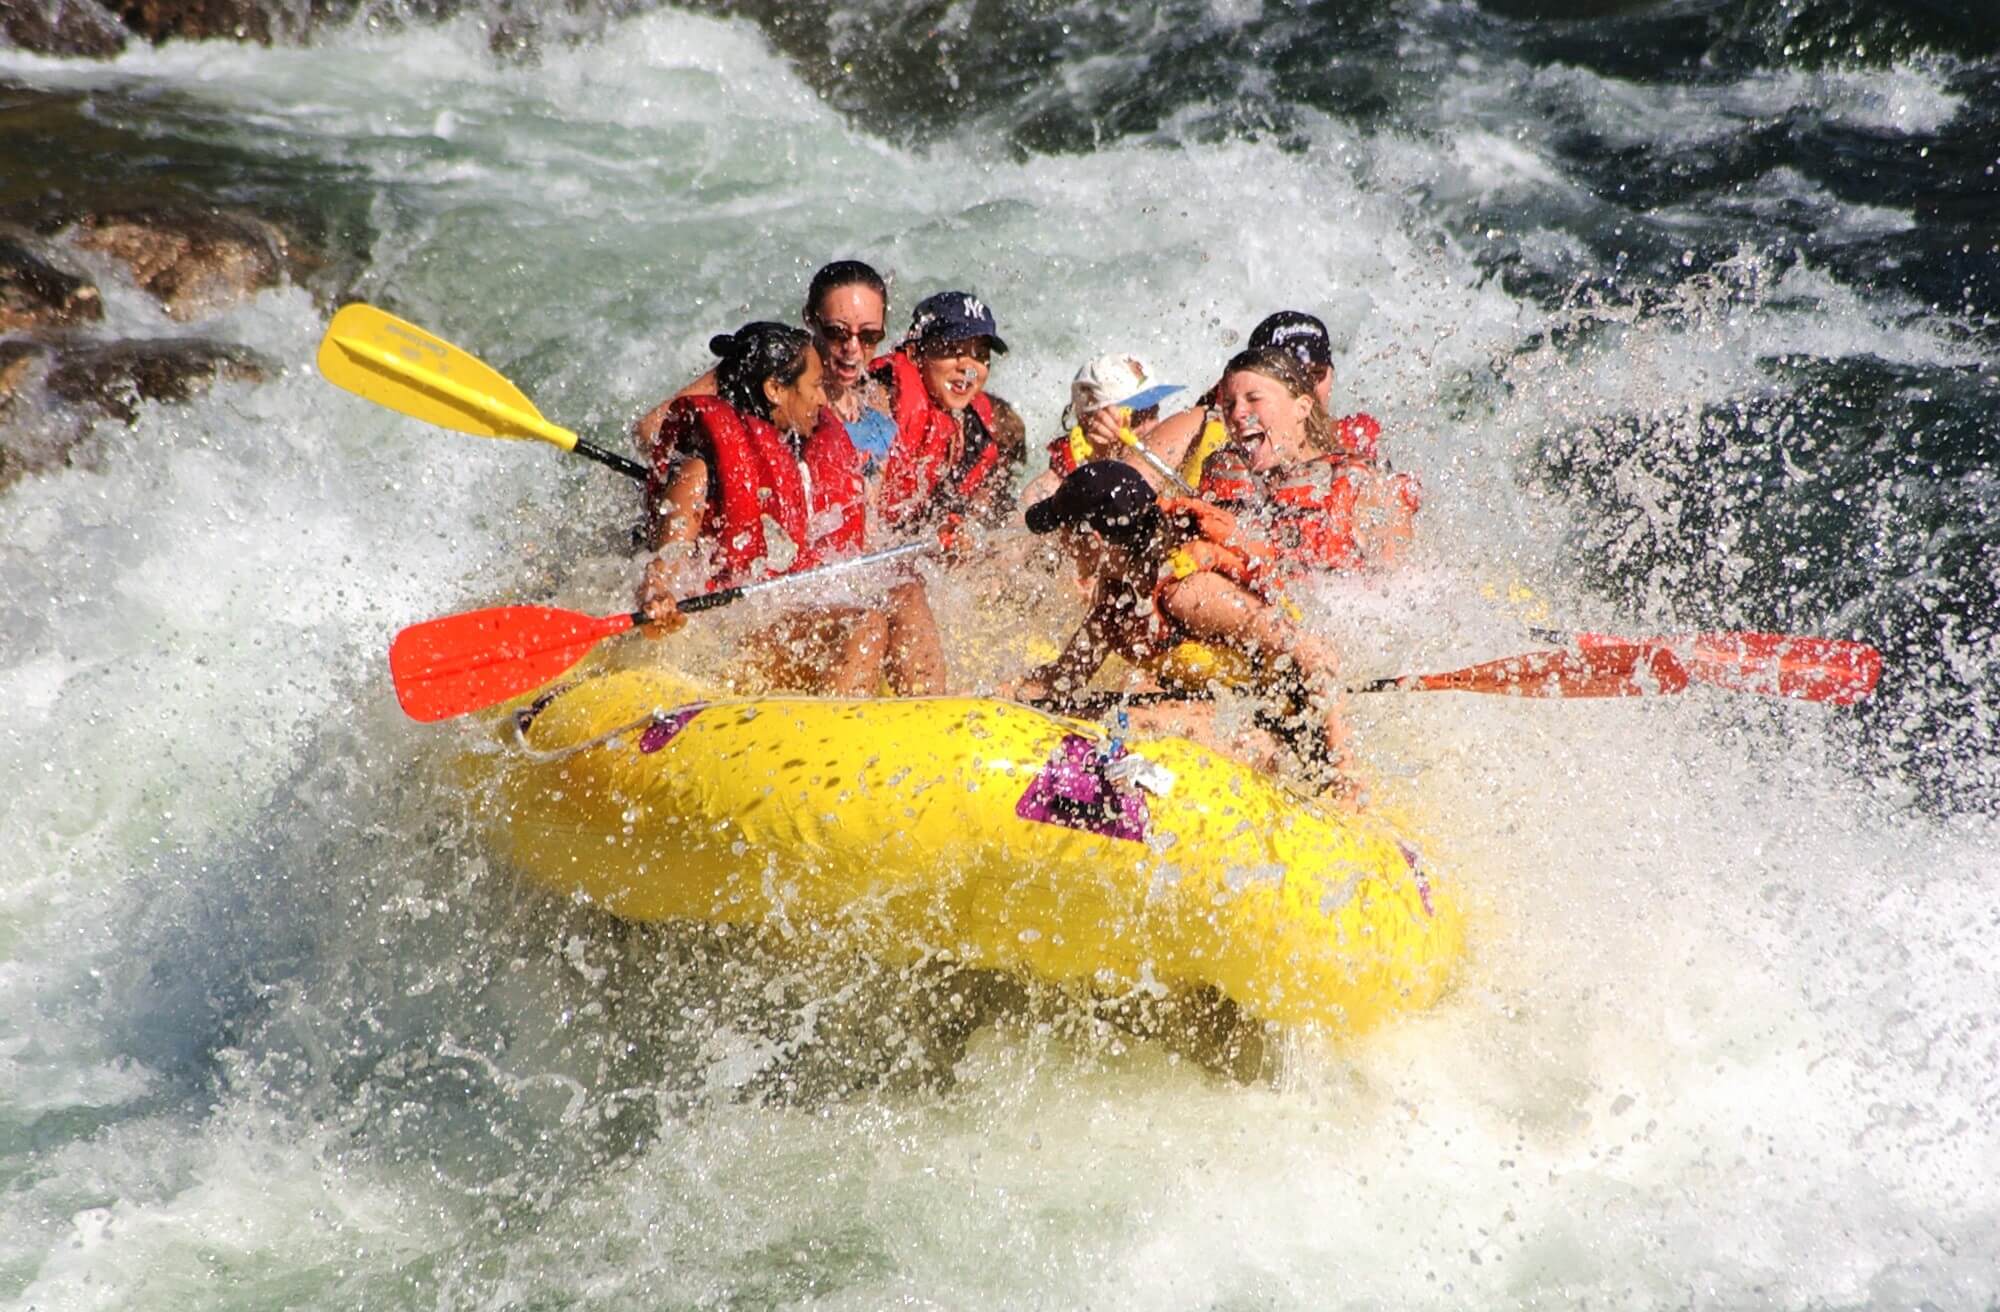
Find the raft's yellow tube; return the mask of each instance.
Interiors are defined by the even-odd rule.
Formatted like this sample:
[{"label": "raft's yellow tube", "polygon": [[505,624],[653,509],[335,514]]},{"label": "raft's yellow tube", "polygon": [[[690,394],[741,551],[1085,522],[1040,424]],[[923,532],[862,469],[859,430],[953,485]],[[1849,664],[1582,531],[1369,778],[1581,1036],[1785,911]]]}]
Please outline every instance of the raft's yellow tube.
[{"label": "raft's yellow tube", "polygon": [[[1057,982],[1211,984],[1255,1016],[1351,1035],[1438,997],[1463,946],[1459,913],[1449,890],[1380,820],[1328,814],[1230,760],[1177,737],[1134,741],[1129,752],[1153,777],[1136,785],[1103,777],[1104,729],[1001,701],[966,698],[843,700],[793,697],[714,701],[690,712],[694,689],[662,671],[630,670],[597,676],[544,701],[516,749],[480,757],[494,787],[495,843],[533,880],[635,921],[677,918],[798,928],[834,925],[892,960],[942,954],[970,966],[1031,971]],[[1100,796],[1101,806],[1051,800],[1062,789]]]}]

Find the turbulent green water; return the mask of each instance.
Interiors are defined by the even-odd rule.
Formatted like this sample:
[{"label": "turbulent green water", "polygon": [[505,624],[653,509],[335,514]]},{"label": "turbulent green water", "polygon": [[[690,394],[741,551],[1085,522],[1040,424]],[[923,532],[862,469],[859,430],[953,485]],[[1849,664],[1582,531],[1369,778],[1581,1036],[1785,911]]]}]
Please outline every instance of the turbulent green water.
[{"label": "turbulent green water", "polygon": [[[1991,1306],[1996,1298],[1996,1038],[1992,478],[1996,68],[1961,19],[1904,9],[1622,5],[1508,16],[1459,5],[840,5],[821,26],[747,6],[735,15],[546,13],[532,59],[492,54],[488,20],[324,31],[309,49],[171,45],[95,66],[0,54],[0,74],[50,109],[8,143],[8,192],[152,165],[308,218],[333,249],[359,251],[358,291],[479,352],[560,422],[604,440],[705,363],[707,337],[748,317],[789,318],[818,263],[857,254],[893,272],[898,307],[947,284],[978,289],[1015,347],[993,378],[1042,435],[1083,358],[1136,347],[1178,380],[1203,381],[1263,312],[1296,303],[1336,324],[1343,409],[1369,409],[1427,490],[1418,562],[1380,587],[1328,585],[1306,600],[1360,675],[1452,666],[1522,648],[1518,614],[1488,596],[1522,580],[1567,624],[1778,627],[1874,640],[1890,657],[1880,696],[1858,713],[1718,694],[1589,704],[1444,697],[1355,699],[1361,752],[1475,910],[1472,956],[1445,1004],[1351,1048],[1270,1035],[1274,1073],[1242,1085],[1043,996],[710,930],[634,931],[533,895],[491,862],[452,783],[462,733],[401,720],[381,664],[387,636],[409,621],[506,599],[624,609],[631,492],[594,465],[424,428],[327,387],[309,366],[328,308],[287,285],[201,325],[286,362],[284,375],[98,430],[77,463],[0,493],[0,1295],[26,1307],[1260,1307],[1525,1305]],[[939,581],[957,667],[995,665],[978,583]],[[159,336],[176,328],[105,264],[110,333]]]}]

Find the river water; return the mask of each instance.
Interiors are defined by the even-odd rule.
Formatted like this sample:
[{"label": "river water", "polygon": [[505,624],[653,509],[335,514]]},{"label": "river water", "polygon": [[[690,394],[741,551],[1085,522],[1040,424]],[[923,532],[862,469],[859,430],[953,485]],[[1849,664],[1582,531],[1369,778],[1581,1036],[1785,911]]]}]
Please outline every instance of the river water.
[{"label": "river water", "polygon": [[[310,367],[328,307],[284,286],[201,325],[288,366],[96,433],[86,459],[0,494],[0,996],[0,1295],[25,1308],[239,1308],[1991,1306],[2000,1298],[2000,970],[1994,430],[2000,411],[2000,66],[1989,21],[1922,5],[1046,4],[856,2],[809,20],[777,4],[643,12],[507,5],[449,21],[323,29],[306,48],[171,44],[95,65],[0,52],[0,76],[238,188],[323,214],[367,255],[357,291],[480,353],[560,422],[603,440],[704,364],[707,337],[750,317],[790,319],[813,267],[852,254],[892,272],[898,309],[945,285],[977,289],[1014,345],[992,382],[1045,434],[1080,360],[1126,347],[1199,384],[1271,308],[1313,308],[1336,326],[1342,409],[1369,409],[1427,493],[1418,558],[1400,578],[1313,593],[1313,621],[1348,642],[1358,674],[1449,667],[1521,648],[1524,617],[1625,631],[1724,626],[1862,637],[1888,657],[1878,696],[1854,711],[1718,693],[1587,704],[1437,695],[1356,699],[1362,753],[1474,909],[1471,957],[1442,1005],[1351,1046],[1273,1035],[1274,1070],[1245,1085],[1045,1003],[1005,1010],[958,1047],[937,1047],[934,989],[864,961],[695,931],[629,931],[532,895],[490,862],[449,777],[468,730],[410,725],[395,711],[381,653],[402,624],[504,599],[623,609],[630,489],[551,450],[437,432],[328,387]],[[940,582],[955,660],[999,674],[975,586]],[[105,265],[110,326],[134,337],[175,327]]]}]

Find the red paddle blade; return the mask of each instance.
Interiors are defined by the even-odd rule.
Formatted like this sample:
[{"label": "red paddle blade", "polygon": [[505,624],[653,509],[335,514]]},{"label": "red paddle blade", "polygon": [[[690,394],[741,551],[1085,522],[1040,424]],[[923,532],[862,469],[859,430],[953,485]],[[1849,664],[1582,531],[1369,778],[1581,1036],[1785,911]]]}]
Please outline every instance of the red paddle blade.
[{"label": "red paddle blade", "polygon": [[630,613],[600,617],[551,607],[507,606],[452,615],[407,627],[394,636],[388,655],[396,696],[407,715],[421,722],[433,722],[496,705],[553,680],[581,660],[599,640],[630,629],[635,619]]},{"label": "red paddle blade", "polygon": [[1883,664],[1880,652],[1868,644],[1847,640],[1764,633],[1716,631],[1676,638],[1632,639],[1599,634],[1578,634],[1577,641],[1584,650],[1608,646],[1660,646],[1675,652],[1695,680],[1734,690],[1847,706],[1866,698],[1878,683]]},{"label": "red paddle blade", "polygon": [[1555,698],[1598,698],[1672,694],[1685,690],[1690,676],[1679,660],[1664,647],[1627,645],[1596,645],[1573,651],[1536,652],[1500,659],[1453,671],[1407,677],[1396,682],[1395,687],[1420,690],[1444,690]]}]

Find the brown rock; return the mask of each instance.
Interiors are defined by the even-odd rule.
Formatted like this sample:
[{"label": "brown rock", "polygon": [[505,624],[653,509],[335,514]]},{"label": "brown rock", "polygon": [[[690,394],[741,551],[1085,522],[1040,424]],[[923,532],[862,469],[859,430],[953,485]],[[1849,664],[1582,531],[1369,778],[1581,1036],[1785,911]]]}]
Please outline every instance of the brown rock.
[{"label": "brown rock", "polygon": [[276,284],[286,272],[289,242],[282,230],[264,220],[239,212],[191,207],[121,211],[88,216],[80,221],[75,239],[78,246],[110,255],[128,266],[138,284],[161,300],[172,318],[185,321],[238,302],[256,291]]},{"label": "brown rock", "polygon": [[171,38],[184,39],[232,38],[270,44],[274,36],[270,7],[259,0],[113,0],[119,16],[131,31],[157,44]]},{"label": "brown rock", "polygon": [[130,341],[63,351],[48,375],[47,388],[54,397],[74,405],[92,407],[129,423],[136,419],[139,400],[184,402],[219,377],[260,380],[273,369],[271,362],[245,347],[203,339],[183,339],[160,341]]},{"label": "brown rock", "polygon": [[38,359],[47,354],[47,348],[40,343],[18,340],[0,340],[0,420],[3,420],[16,395],[21,391]]},{"label": "brown rock", "polygon": [[6,43],[41,54],[106,58],[120,53],[126,44],[127,34],[114,15],[92,0],[0,0],[0,37]]},{"label": "brown rock", "polygon": [[43,257],[37,241],[0,230],[0,332],[62,327],[102,317],[103,309],[99,292],[82,277],[59,267]]},{"label": "brown rock", "polygon": [[51,348],[40,342],[18,339],[0,341],[0,492],[26,476],[73,463],[90,427],[73,416],[53,415],[35,402],[39,392],[37,381],[51,355]]}]

